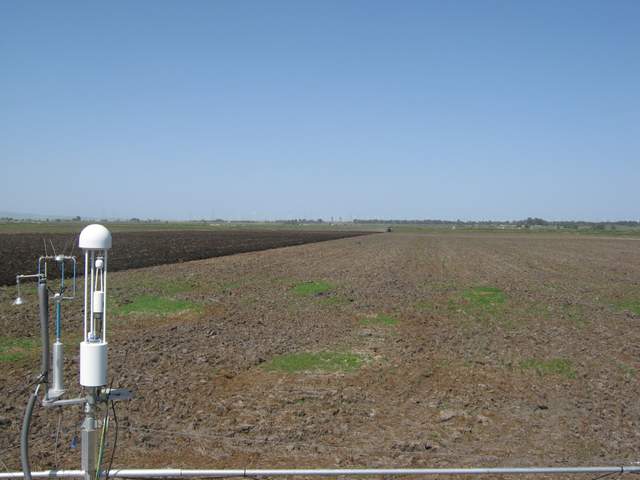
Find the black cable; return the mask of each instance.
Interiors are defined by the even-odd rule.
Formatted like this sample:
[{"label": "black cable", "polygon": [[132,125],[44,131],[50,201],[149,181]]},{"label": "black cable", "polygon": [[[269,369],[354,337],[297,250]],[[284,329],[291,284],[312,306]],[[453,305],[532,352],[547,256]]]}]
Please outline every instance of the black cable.
[{"label": "black cable", "polygon": [[[98,457],[98,462],[96,475],[98,479],[100,476],[100,470],[102,459],[102,454],[106,444],[107,440],[105,433],[105,429],[107,428],[107,424],[109,415],[109,396],[107,396],[106,404],[105,413],[102,425],[103,430],[100,445]],[[109,386],[109,395],[110,395],[113,383],[113,379],[112,379]]]},{"label": "black cable", "polygon": [[616,475],[620,476],[624,473],[626,473],[622,470],[619,472],[612,472],[597,476],[591,479],[592,480],[598,480],[603,478],[608,477],[612,475]]},{"label": "black cable", "polygon": [[108,468],[106,473],[105,480],[109,480],[110,471],[111,471],[115,455],[117,445],[119,426],[118,420],[115,407],[115,402],[111,400],[111,406],[114,420],[115,424],[115,428],[114,441],[111,452],[111,455]]},{"label": "black cable", "polygon": [[[112,377],[108,388],[108,392],[106,399],[106,406],[104,418],[103,423],[103,429],[104,430],[108,420],[109,414],[109,397],[110,397],[114,381],[114,378]],[[104,449],[107,439],[107,437],[102,437],[100,450]],[[97,476],[100,476],[100,464],[97,467]],[[102,455],[99,456],[101,463]],[[102,444],[104,440],[105,444]],[[103,435],[105,432],[103,431]]]}]

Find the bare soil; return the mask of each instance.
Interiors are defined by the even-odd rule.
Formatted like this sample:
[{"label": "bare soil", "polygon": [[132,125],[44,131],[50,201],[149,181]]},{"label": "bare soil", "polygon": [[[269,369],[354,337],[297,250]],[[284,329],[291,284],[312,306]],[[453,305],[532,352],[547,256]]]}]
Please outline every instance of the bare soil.
[{"label": "bare soil", "polygon": [[[390,234],[366,236],[115,273],[110,280],[112,304],[123,305],[140,295],[167,295],[196,302],[202,308],[179,314],[112,316],[109,369],[115,385],[134,389],[135,400],[118,404],[119,434],[114,467],[332,467],[491,466],[619,464],[637,461],[640,414],[638,372],[640,365],[640,316],[617,305],[640,297],[640,244],[639,240],[542,236]],[[32,468],[79,468],[79,448],[71,448],[81,420],[80,408],[38,410],[32,426]],[[18,469],[18,431],[27,394],[23,386],[37,368],[37,351],[23,360],[3,364],[0,370],[0,467]],[[365,364],[355,371],[338,373],[307,372],[285,373],[264,368],[275,355],[308,351],[341,351],[361,354]],[[0,288],[0,310],[3,335],[25,338],[36,334],[36,305],[19,310],[9,304],[13,290]],[[476,287],[495,287],[504,293],[505,302],[487,306],[473,304],[468,293]],[[315,296],[296,295],[293,287],[303,281],[325,281],[335,288]],[[67,339],[78,335],[80,320],[80,302],[65,305]],[[78,394],[76,345],[68,345],[67,380],[71,395]],[[396,325],[374,324],[361,320],[382,313],[397,319]]]},{"label": "bare soil", "polygon": [[[194,260],[316,242],[365,234],[360,232],[318,231],[297,231],[287,230],[267,231],[229,230],[216,232],[206,231],[168,231],[120,232],[115,234],[109,267],[113,271]],[[42,234],[36,233],[21,233],[17,234],[0,234],[0,285],[14,285],[17,274],[35,273],[38,257],[45,254],[45,247],[50,255],[56,252],[76,255],[81,269],[83,264],[82,254],[77,247],[77,234],[53,233]]]}]

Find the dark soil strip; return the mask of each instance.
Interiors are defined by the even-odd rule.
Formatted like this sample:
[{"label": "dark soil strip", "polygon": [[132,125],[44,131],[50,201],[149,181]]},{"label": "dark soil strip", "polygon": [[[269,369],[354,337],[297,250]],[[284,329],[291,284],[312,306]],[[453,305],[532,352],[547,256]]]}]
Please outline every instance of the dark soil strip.
[{"label": "dark soil strip", "polygon": [[[264,231],[232,231],[216,232],[194,231],[160,231],[156,232],[123,232],[113,234],[113,247],[109,254],[109,270],[114,271],[195,260],[228,255],[344,238],[368,234],[363,232]],[[0,239],[0,285],[14,284],[16,274],[21,273],[27,274],[36,272],[38,257],[44,254],[43,238],[46,239],[48,252],[52,254],[51,241],[57,253],[70,253],[74,244],[73,254],[78,258],[80,274],[83,270],[83,254],[77,247],[78,235],[62,234],[1,234]]]}]

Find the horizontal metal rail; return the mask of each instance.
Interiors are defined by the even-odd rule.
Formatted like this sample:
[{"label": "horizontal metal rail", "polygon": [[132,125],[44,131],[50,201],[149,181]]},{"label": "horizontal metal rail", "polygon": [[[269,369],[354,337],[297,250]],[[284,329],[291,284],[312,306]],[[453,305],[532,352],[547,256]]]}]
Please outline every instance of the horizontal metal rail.
[{"label": "horizontal metal rail", "polygon": [[[602,466],[580,467],[500,467],[478,468],[383,468],[327,469],[113,469],[109,471],[109,478],[210,478],[300,476],[393,476],[412,475],[417,476],[440,475],[505,475],[528,474],[593,474],[640,473],[640,465],[632,466]],[[83,470],[49,470],[43,471],[31,472],[32,478],[81,478],[85,475]],[[1,472],[0,480],[19,479],[25,478],[22,472]],[[101,477],[106,477],[107,472],[102,470]]]}]

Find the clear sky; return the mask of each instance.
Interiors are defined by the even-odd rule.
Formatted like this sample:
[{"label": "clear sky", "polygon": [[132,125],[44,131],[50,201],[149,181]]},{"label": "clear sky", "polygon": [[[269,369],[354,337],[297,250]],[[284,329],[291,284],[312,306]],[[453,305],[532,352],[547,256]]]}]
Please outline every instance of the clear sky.
[{"label": "clear sky", "polygon": [[304,217],[512,219],[536,216],[552,219],[640,219],[640,1],[387,1],[152,1],[82,1],[0,2],[0,211],[107,217],[205,218],[213,217],[258,219]]}]

